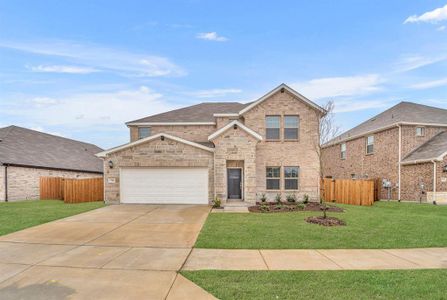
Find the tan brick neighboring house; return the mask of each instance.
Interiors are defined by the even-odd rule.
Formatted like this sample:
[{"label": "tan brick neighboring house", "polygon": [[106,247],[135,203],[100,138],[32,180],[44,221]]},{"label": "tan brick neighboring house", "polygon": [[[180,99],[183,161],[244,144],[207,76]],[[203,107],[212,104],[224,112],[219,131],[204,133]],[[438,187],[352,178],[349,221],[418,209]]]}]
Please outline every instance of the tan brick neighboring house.
[{"label": "tan brick neighboring house", "polygon": [[340,178],[378,178],[387,180],[390,184],[389,188],[381,187],[380,198],[384,199],[388,198],[411,201],[431,201],[435,199],[442,202],[442,197],[447,197],[447,173],[445,156],[447,152],[447,110],[408,102],[402,102],[346,132],[337,137],[322,147],[323,161],[323,173],[325,177]]},{"label": "tan brick neighboring house", "polygon": [[319,121],[326,111],[285,84],[282,84],[256,101],[247,104],[235,103],[203,103],[144,118],[126,123],[130,130],[130,143],[97,154],[104,159],[105,189],[106,203],[211,203],[215,196],[219,197],[224,203],[229,200],[242,201],[253,203],[264,193],[271,201],[279,192],[285,201],[286,195],[293,194],[299,199],[306,193],[314,200],[319,200],[319,161],[317,152],[319,140]]},{"label": "tan brick neighboring house", "polygon": [[39,189],[40,177],[45,176],[75,178],[81,178],[102,177],[103,168],[102,161],[94,155],[103,150],[94,145],[44,133],[16,126],[9,126],[0,129],[0,201],[9,201],[30,200],[39,199]]}]

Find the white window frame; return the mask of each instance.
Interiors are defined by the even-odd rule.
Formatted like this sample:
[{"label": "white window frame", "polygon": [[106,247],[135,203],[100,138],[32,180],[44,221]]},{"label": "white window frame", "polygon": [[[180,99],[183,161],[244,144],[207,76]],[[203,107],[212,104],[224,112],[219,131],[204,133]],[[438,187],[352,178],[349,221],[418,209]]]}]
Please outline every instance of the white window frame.
[{"label": "white window frame", "polygon": [[[417,126],[415,132],[416,130],[416,136],[419,137],[425,136],[425,127],[419,126]],[[420,130],[420,133],[417,131]]]},{"label": "white window frame", "polygon": [[[143,126],[145,127],[138,127],[137,130],[138,139],[146,138],[147,137],[151,136],[151,127]],[[141,129],[147,129],[148,131],[148,135],[146,136],[142,136],[140,132]]]},{"label": "white window frame", "polygon": [[[292,191],[295,190],[299,190],[299,183],[300,167],[298,166],[286,166],[283,168],[284,178],[284,190],[288,190]],[[297,170],[297,175],[296,177],[292,176],[293,177],[287,177],[286,174],[286,168],[296,168]],[[287,180],[296,180],[296,189],[288,189],[286,183]]]},{"label": "white window frame", "polygon": [[[272,191],[276,191],[281,189],[281,167],[279,166],[266,166],[266,190]],[[269,177],[268,174],[268,169],[271,168],[279,169],[278,176],[279,177]],[[278,182],[278,189],[272,189],[268,188],[268,181],[271,180],[277,180]]]},{"label": "white window frame", "polygon": [[[265,118],[265,136],[267,141],[277,141],[281,140],[281,116],[279,115],[266,115]],[[273,138],[275,139],[268,138],[267,134],[267,130],[270,129],[277,129],[278,131],[278,138]],[[278,118],[278,127],[268,127],[268,124],[267,119],[269,118]]]},{"label": "white window frame", "polygon": [[[374,152],[374,147],[375,139],[374,135],[370,135],[366,137],[366,154],[373,154]],[[372,145],[372,150],[370,151],[368,150],[370,145],[371,147]],[[371,138],[371,142],[370,140]]]},{"label": "white window frame", "polygon": [[[299,136],[300,122],[300,117],[297,115],[284,115],[284,125],[283,132],[284,140],[294,141],[298,140],[300,135]],[[297,131],[297,133],[296,138],[287,138],[286,135],[286,129],[296,129]],[[298,119],[297,120],[297,122],[296,127],[288,127],[286,121],[286,119],[289,117]]]},{"label": "white window frame", "polygon": [[346,160],[347,156],[347,145],[346,143],[342,143],[340,146],[340,157],[342,160]]}]

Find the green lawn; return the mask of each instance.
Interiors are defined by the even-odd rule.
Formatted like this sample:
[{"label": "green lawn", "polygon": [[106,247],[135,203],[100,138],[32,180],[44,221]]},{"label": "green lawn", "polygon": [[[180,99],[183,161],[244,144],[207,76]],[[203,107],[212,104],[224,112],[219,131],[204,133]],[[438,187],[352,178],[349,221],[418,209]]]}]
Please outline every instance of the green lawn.
[{"label": "green lawn", "polygon": [[344,220],[348,226],[328,227],[305,223],[304,219],[308,216],[322,214],[318,212],[308,212],[265,214],[252,213],[246,214],[214,213],[210,214],[198,238],[195,247],[200,248],[251,249],[301,249],[358,248],[402,248],[447,246],[447,206],[437,206],[426,204],[400,203],[393,202],[379,202],[370,207],[339,205],[346,210],[342,213],[329,213],[329,216],[335,216]]},{"label": "green lawn", "polygon": [[77,214],[104,206],[103,202],[93,202],[74,204],[66,204],[62,201],[56,200],[41,200],[39,201],[24,201],[16,202],[0,203],[0,236],[16,231],[51,221]]},{"label": "green lawn", "polygon": [[220,299],[339,299],[447,299],[447,286],[444,281],[447,276],[447,270],[427,270],[359,271],[216,271],[181,271],[183,275]]}]

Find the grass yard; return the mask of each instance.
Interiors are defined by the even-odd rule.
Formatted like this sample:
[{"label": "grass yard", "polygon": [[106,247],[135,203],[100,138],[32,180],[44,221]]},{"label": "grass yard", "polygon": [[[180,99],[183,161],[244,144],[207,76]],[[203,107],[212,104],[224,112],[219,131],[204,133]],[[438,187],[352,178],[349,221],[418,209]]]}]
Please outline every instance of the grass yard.
[{"label": "grass yard", "polygon": [[3,235],[30,227],[84,212],[104,206],[103,202],[91,202],[75,204],[66,204],[62,201],[56,200],[41,200],[39,201],[24,201],[16,202],[0,203],[0,236]]},{"label": "grass yard", "polygon": [[183,275],[220,299],[322,299],[446,299],[447,289],[445,282],[447,275],[447,270],[425,270],[349,271],[219,271],[209,270],[207,271],[181,271]]},{"label": "grass yard", "polygon": [[377,202],[371,207],[365,207],[346,205],[338,205],[346,210],[342,213],[328,213],[328,215],[338,217],[346,222],[347,226],[327,227],[307,223],[304,219],[309,216],[322,214],[318,212],[275,213],[269,214],[256,213],[244,214],[216,213],[210,214],[198,238],[195,247],[200,248],[249,249],[319,249],[342,248],[399,248],[440,247],[447,246],[447,206],[438,206],[423,204],[388,202]]}]

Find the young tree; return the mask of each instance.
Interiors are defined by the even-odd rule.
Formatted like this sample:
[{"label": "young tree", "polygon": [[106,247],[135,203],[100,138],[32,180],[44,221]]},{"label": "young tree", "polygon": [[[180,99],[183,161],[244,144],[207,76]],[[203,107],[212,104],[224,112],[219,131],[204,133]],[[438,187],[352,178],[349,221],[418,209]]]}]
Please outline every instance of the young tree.
[{"label": "young tree", "polygon": [[[319,175],[320,185],[323,181],[323,177],[324,161],[321,149],[322,146],[327,143],[334,138],[340,133],[340,127],[335,124],[334,113],[334,108],[335,106],[334,101],[330,100],[322,106],[325,110],[325,114],[321,117],[321,112],[317,112],[317,116],[320,120],[319,127],[319,138],[314,143],[314,148],[319,160]],[[320,194],[320,201],[322,205],[323,217],[326,218],[327,207],[323,198]],[[324,192],[324,185],[323,187],[323,194]]]}]

